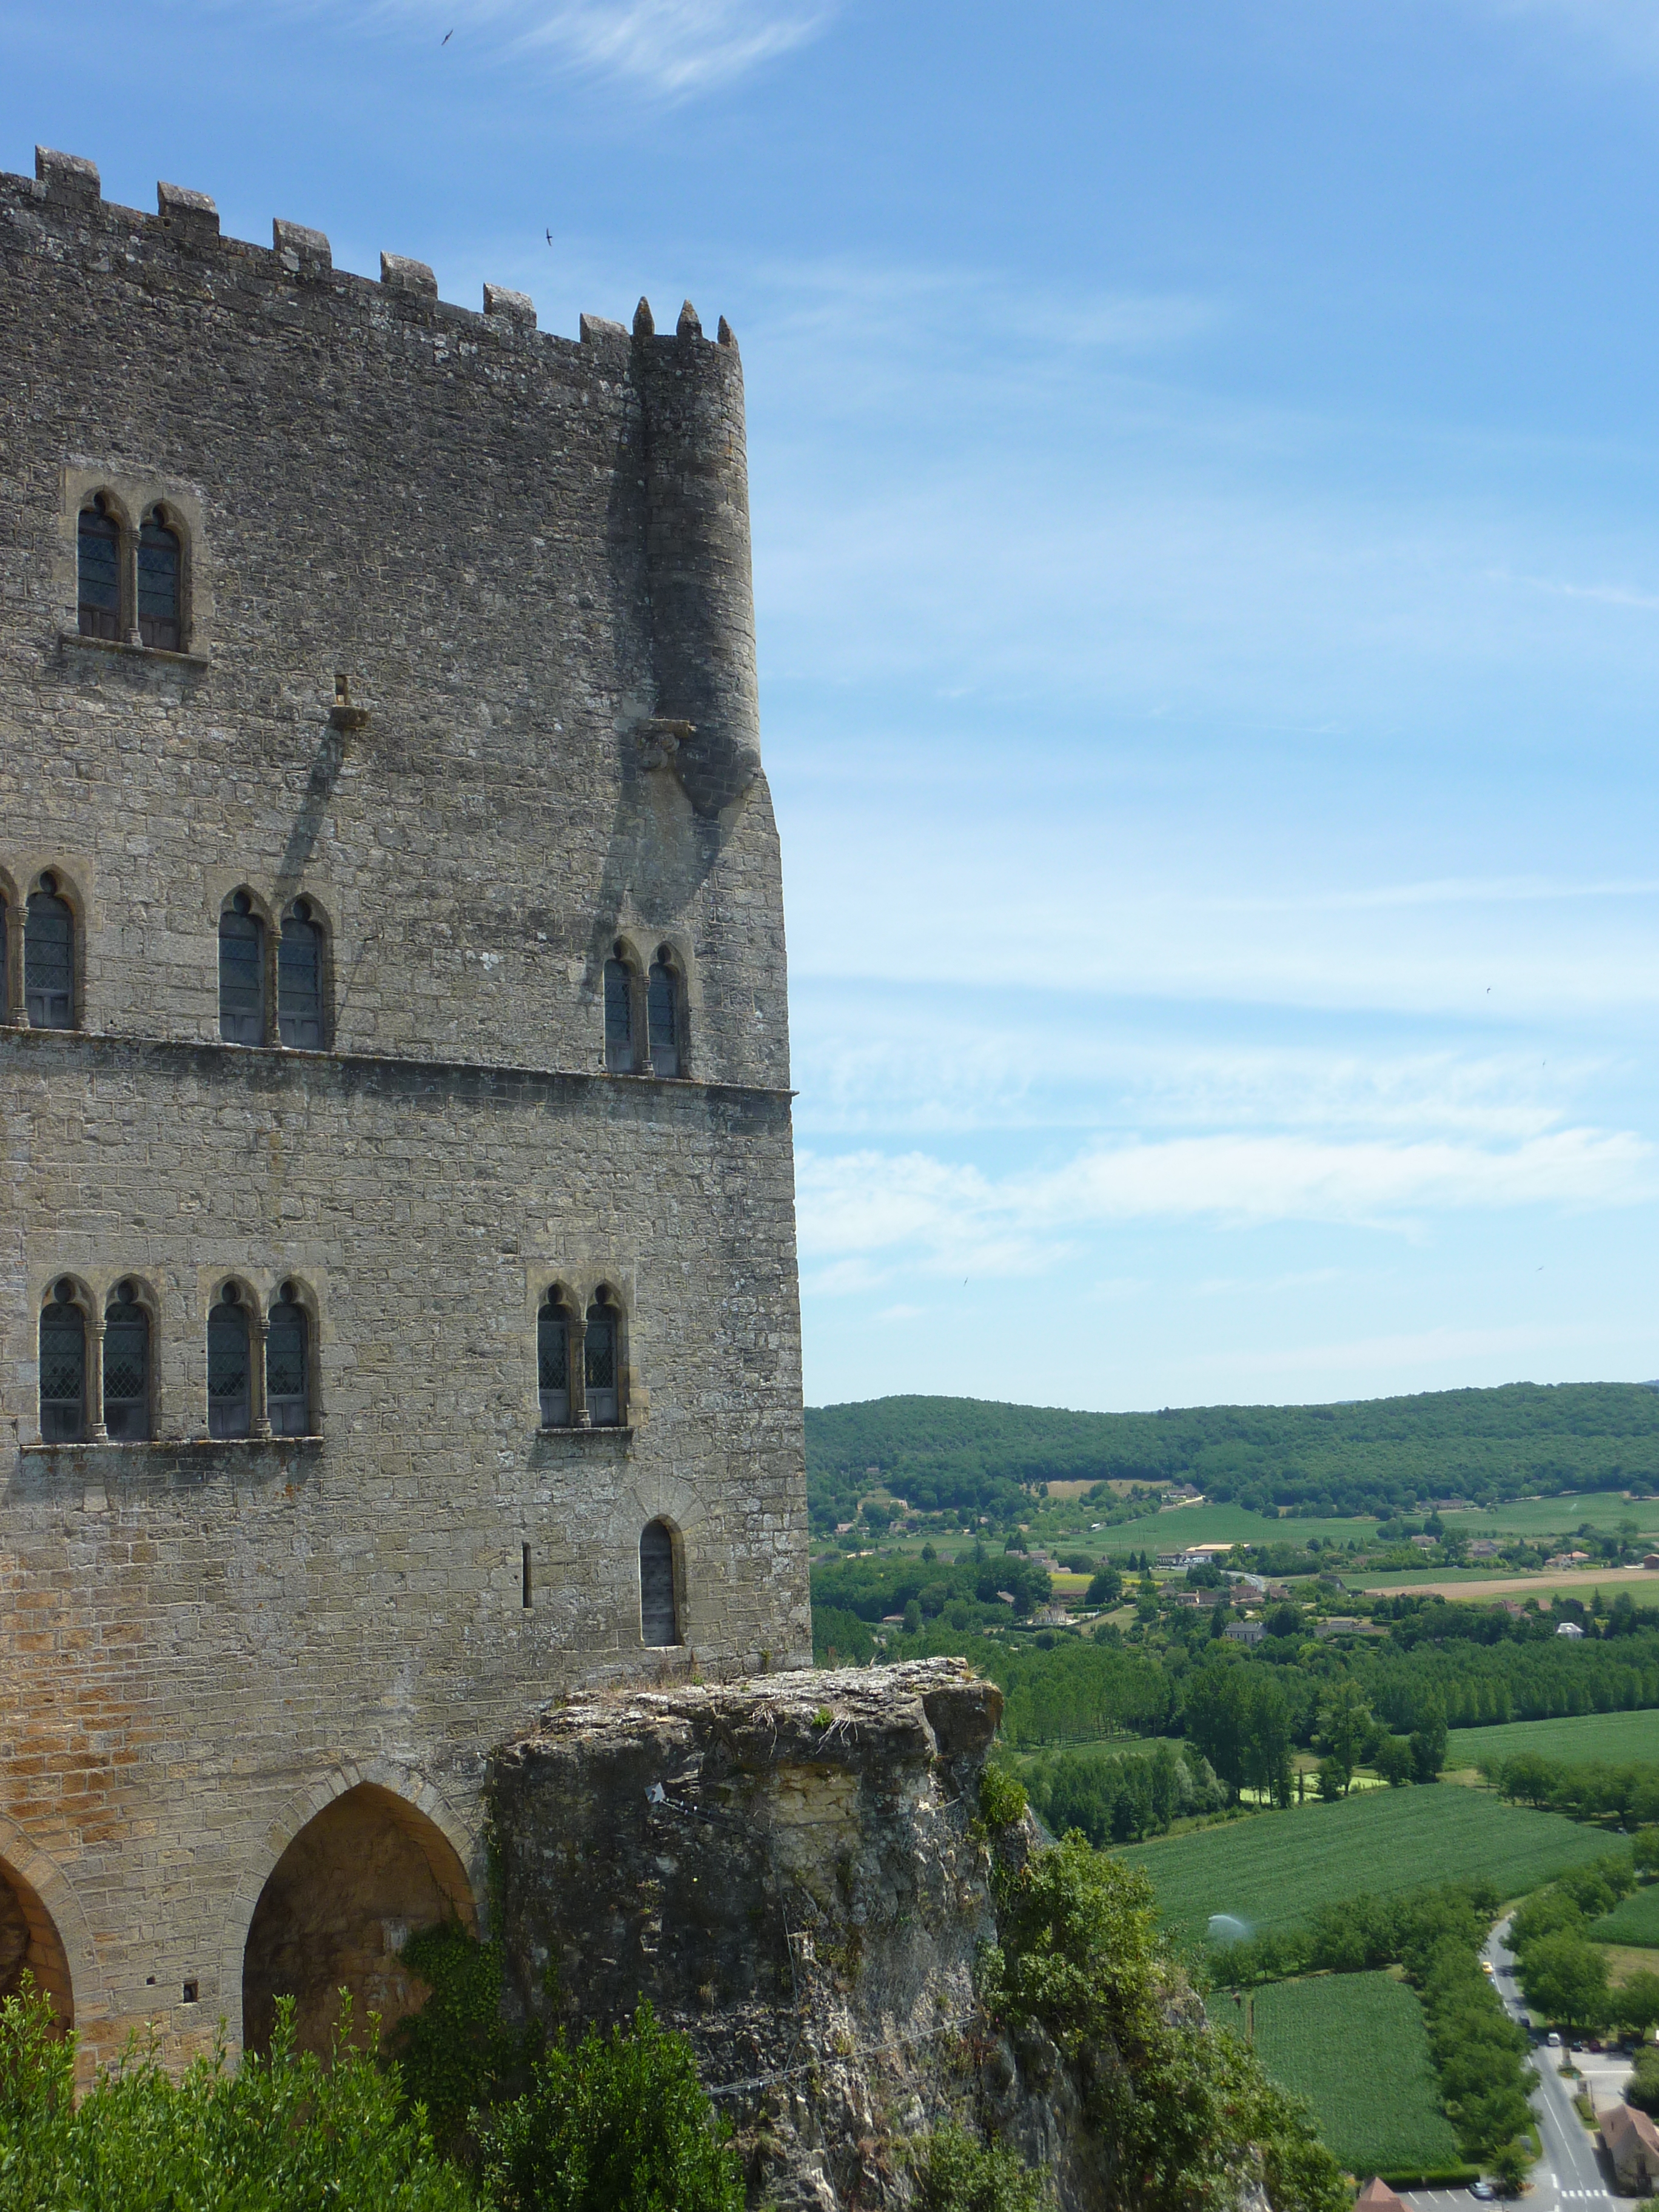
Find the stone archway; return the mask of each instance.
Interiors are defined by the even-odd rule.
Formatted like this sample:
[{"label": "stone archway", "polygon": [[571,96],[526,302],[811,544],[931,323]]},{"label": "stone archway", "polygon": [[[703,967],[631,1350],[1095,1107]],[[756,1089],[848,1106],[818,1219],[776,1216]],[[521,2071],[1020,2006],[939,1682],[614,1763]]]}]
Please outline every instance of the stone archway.
[{"label": "stone archway", "polygon": [[52,1915],[32,1885],[7,1861],[0,1858],[0,2002],[18,1992],[27,1974],[50,2001],[61,2033],[67,2033],[74,2026],[74,2004],[71,1976],[64,1944]]},{"label": "stone archway", "polygon": [[243,1961],[243,2041],[247,2049],[267,2048],[278,1996],[294,1996],[299,2047],[325,2053],[332,2038],[341,1988],[352,1992],[356,2037],[364,2033],[369,2011],[380,2014],[383,2034],[424,2003],[426,1987],[401,1966],[397,1954],[410,1932],[451,1917],[475,1929],[476,1906],[465,1867],[453,1845],[429,1817],[396,1793],[375,1783],[361,1783],[333,1800],[293,1837],[264,1887],[249,1927]]}]

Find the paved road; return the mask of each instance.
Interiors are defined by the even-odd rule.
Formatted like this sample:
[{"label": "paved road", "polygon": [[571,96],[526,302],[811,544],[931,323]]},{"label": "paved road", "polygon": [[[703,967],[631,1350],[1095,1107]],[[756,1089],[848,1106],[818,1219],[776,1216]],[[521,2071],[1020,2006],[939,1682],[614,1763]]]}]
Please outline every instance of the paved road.
[{"label": "paved road", "polygon": [[[1554,2208],[1605,2207],[1625,2202],[1615,2195],[1603,2156],[1572,2106],[1571,2085],[1556,2072],[1563,2053],[1540,2046],[1534,2055],[1539,2084],[1531,2100],[1544,2154],[1532,2171],[1532,2185],[1526,2201],[1528,2212],[1554,2212]],[[1495,1970],[1496,1985],[1510,2015],[1526,2023],[1513,1973],[1514,1958],[1503,1939],[1509,1923],[1504,1921],[1488,1940],[1484,1954]],[[1474,2212],[1474,2203],[1465,2191],[1418,2191],[1405,2199],[1411,2206],[1442,2212]]]}]

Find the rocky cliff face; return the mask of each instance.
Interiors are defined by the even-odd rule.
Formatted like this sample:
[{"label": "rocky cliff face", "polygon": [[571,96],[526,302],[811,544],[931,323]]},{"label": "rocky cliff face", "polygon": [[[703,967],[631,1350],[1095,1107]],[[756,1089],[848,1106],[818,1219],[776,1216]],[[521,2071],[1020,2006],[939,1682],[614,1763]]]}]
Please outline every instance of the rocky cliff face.
[{"label": "rocky cliff face", "polygon": [[979,1948],[995,1938],[991,1848],[980,1814],[979,1783],[1000,1711],[1000,1692],[945,1658],[882,1670],[796,1673],[717,1687],[686,1687],[562,1707],[497,1755],[492,1788],[501,1917],[514,2003],[523,2014],[579,2028],[626,2017],[641,1996],[695,2041],[706,2083],[739,2131],[755,2195],[787,2212],[899,2204],[909,2199],[904,2142],[949,2118],[986,2120],[1051,2177],[1063,2212],[1091,2212],[1103,2199],[1103,2151],[1079,2124],[1076,2088],[1042,2036],[1014,2046],[992,2031],[974,1998]]}]

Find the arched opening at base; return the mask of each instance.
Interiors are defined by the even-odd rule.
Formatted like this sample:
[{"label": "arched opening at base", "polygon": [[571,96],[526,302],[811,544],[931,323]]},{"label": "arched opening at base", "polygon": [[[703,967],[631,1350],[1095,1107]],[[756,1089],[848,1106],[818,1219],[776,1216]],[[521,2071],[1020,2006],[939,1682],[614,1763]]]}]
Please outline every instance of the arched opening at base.
[{"label": "arched opening at base", "polygon": [[305,1826],[288,1846],[265,1884],[252,1920],[245,1951],[243,1984],[244,2044],[256,2051],[268,2049],[278,1996],[294,1996],[300,2048],[325,2053],[332,2039],[342,1987],[353,1996],[354,2039],[362,2039],[370,2011],[380,2014],[383,2035],[425,2002],[426,1986],[403,1967],[397,1954],[411,1932],[453,1917],[473,1930],[477,1909],[461,1858],[439,1828],[417,1808],[379,1784],[363,1784],[345,1793]]},{"label": "arched opening at base", "polygon": [[0,1859],[0,2002],[18,1992],[27,1974],[50,2000],[60,2033],[67,2033],[74,2024],[73,1992],[66,1952],[54,1921],[33,1887],[6,1862]]}]

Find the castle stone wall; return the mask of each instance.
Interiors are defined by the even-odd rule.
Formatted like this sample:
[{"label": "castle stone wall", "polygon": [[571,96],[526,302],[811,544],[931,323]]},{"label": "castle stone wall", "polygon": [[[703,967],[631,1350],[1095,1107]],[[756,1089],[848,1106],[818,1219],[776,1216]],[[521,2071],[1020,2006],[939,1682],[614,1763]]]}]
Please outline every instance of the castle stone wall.
[{"label": "castle stone wall", "polygon": [[[0,1879],[95,2057],[144,2023],[176,2058],[240,2023],[243,1945],[271,1870],[314,1815],[355,1790],[350,1832],[396,1815],[484,1904],[478,1795],[489,1747],[579,1685],[803,1664],[810,1652],[783,929],[777,842],[758,752],[740,367],[732,341],[586,320],[579,342],[539,333],[527,302],[493,292],[480,315],[442,304],[420,264],[388,259],[380,285],[335,271],[320,236],[278,223],[270,251],[222,238],[210,203],[162,187],[155,216],[106,204],[86,165],[43,155],[36,179],[0,177],[0,305],[10,373],[0,398],[0,884],[12,930],[0,1052]],[[37,1413],[39,1312],[65,1276],[92,1315],[130,1277],[154,1311],[154,1440],[44,1446]],[[292,1278],[315,1316],[314,1437],[208,1441],[205,1316],[230,1278],[261,1308]],[[273,920],[301,892],[326,926],[329,1050],[218,1043],[217,915],[239,886]],[[94,489],[131,522],[159,499],[185,538],[187,633],[176,653],[76,635],[75,516]],[[616,1429],[539,1430],[535,1313],[556,1280],[580,1306],[603,1286],[622,1316],[623,1421]],[[605,1073],[603,963],[619,939],[641,963],[666,943],[684,971],[689,1077]],[[19,904],[49,867],[76,913],[76,1030],[32,1030],[21,1018]],[[676,1531],[683,1646],[647,1650],[640,1628],[639,1537],[659,1516]],[[389,1902],[375,1933],[333,1932],[340,1955],[392,1954],[402,1925]],[[288,1955],[267,1925],[263,1972]]]}]

